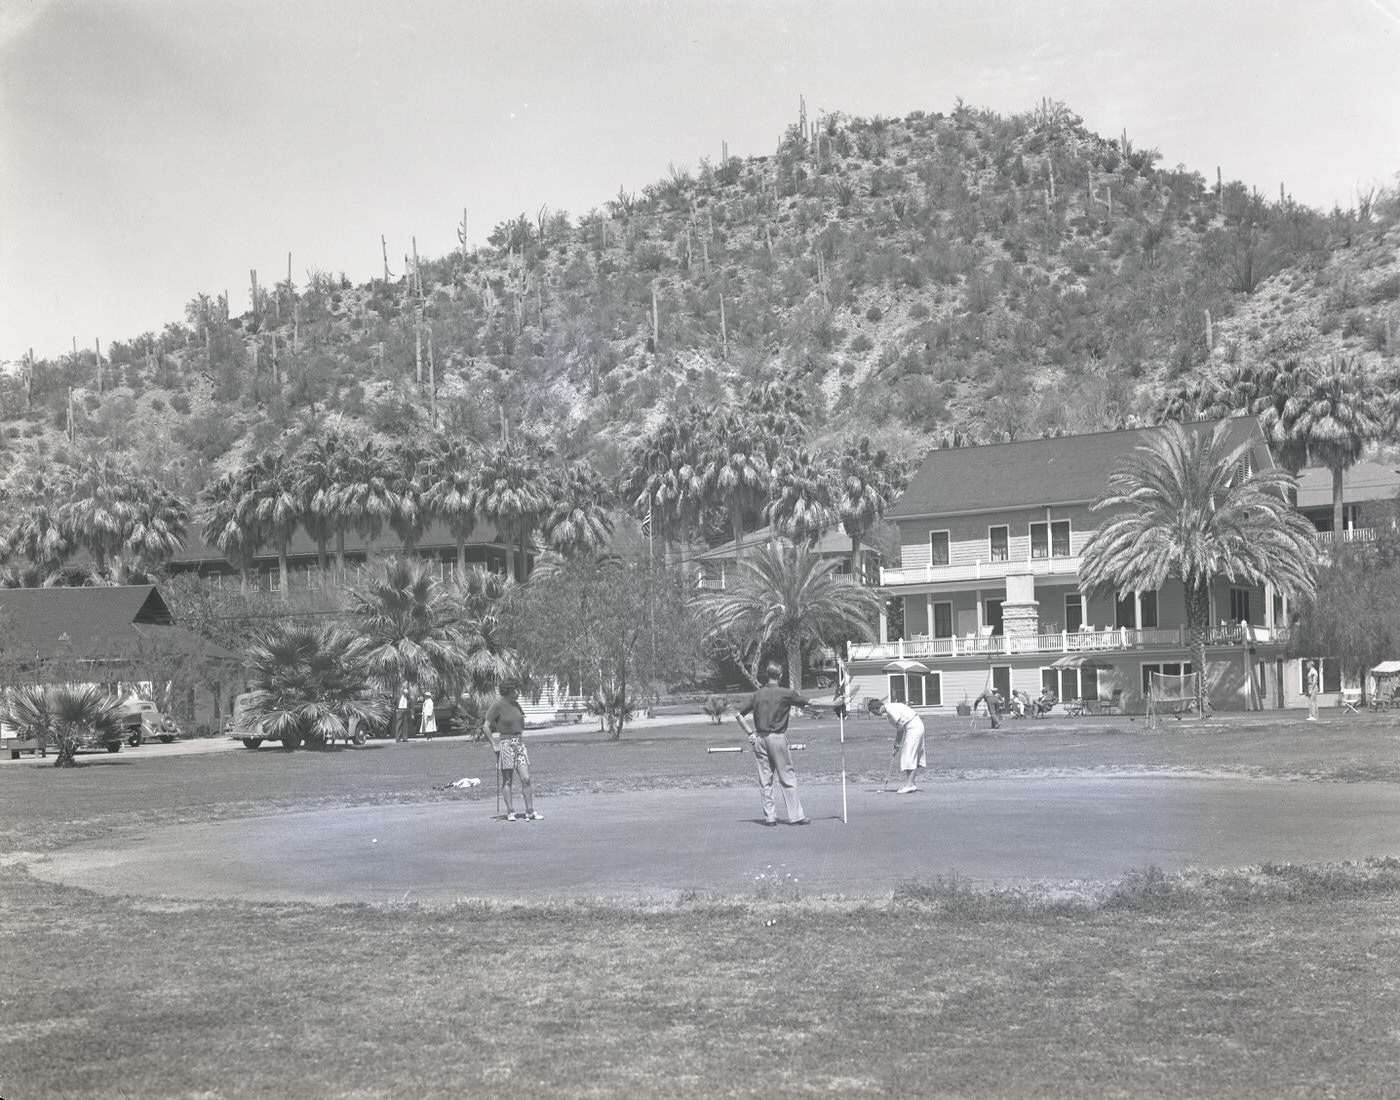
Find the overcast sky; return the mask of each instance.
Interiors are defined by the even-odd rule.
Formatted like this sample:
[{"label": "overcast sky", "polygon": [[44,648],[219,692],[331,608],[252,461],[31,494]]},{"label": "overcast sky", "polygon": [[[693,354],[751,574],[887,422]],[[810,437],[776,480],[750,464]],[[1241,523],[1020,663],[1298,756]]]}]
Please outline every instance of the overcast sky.
[{"label": "overcast sky", "polygon": [[267,284],[285,277],[289,251],[298,285],[312,266],[364,282],[380,273],[382,233],[396,274],[415,235],[420,256],[448,253],[465,206],[471,241],[483,242],[497,222],[545,206],[577,216],[703,158],[771,154],[804,96],[810,118],[831,110],[865,117],[951,110],[957,100],[1011,114],[1049,97],[1063,101],[1094,131],[1160,150],[1165,166],[1183,164],[1213,182],[1216,167],[1273,197],[1281,185],[1310,206],[1353,205],[1359,188],[1393,184],[1400,169],[1400,0],[422,0],[0,0],[0,360],[15,360],[30,346],[41,357],[163,329],[195,294],[230,292],[235,313],[247,309],[250,268]]}]

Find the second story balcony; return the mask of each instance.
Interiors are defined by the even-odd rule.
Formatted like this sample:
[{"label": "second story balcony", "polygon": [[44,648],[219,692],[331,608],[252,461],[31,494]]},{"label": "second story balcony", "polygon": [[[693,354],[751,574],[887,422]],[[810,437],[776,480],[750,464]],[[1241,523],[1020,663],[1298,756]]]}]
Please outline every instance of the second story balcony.
[{"label": "second story balcony", "polygon": [[1073,555],[992,560],[986,559],[945,564],[931,564],[920,566],[901,566],[881,569],[881,586],[890,587],[951,582],[960,583],[1002,579],[1011,574],[1046,577],[1055,576],[1075,577],[1079,573],[1080,557]]},{"label": "second story balcony", "polygon": [[[1000,635],[980,634],[939,638],[919,637],[879,643],[850,643],[849,660],[885,660],[899,658],[931,659],[970,657],[1004,657],[1042,654],[1052,658],[1075,653],[1188,649],[1191,642],[1185,626],[1176,628],[1082,630],[1026,635]],[[1245,623],[1213,626],[1207,636],[1207,646],[1212,648],[1283,644],[1289,640],[1289,629],[1282,627],[1258,627]]]}]

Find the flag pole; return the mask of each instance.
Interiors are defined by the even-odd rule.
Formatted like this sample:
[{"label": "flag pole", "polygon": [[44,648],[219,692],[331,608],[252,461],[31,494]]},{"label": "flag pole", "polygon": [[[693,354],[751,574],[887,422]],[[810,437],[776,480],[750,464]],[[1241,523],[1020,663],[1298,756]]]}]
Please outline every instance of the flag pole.
[{"label": "flag pole", "polygon": [[844,748],[844,720],[847,709],[848,681],[848,674],[844,663],[838,659],[838,716],[840,736],[842,799],[842,818],[843,824],[847,824],[847,793],[846,766]]}]

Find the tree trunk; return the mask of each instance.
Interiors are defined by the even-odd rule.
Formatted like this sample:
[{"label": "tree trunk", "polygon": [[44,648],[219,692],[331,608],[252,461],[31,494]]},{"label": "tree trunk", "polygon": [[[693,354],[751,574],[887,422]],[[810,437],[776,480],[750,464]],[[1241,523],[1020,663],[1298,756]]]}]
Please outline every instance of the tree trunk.
[{"label": "tree trunk", "polygon": [[466,540],[463,535],[459,534],[456,537],[457,565],[457,581],[461,584],[466,572],[466,565],[465,548]]},{"label": "tree trunk", "polygon": [[286,544],[278,546],[278,563],[280,594],[282,602],[289,603],[289,571]]},{"label": "tree trunk", "polygon": [[1343,537],[1344,505],[1343,484],[1344,468],[1340,463],[1332,467],[1333,497],[1333,522],[1334,540],[1340,541]]},{"label": "tree trunk", "polygon": [[789,687],[793,690],[800,693],[802,689],[802,657],[800,637],[795,633],[786,633],[782,639],[787,658]]},{"label": "tree trunk", "polygon": [[1198,717],[1205,718],[1206,674],[1205,651],[1209,627],[1209,593],[1206,584],[1202,583],[1186,589],[1186,619],[1189,645],[1194,672],[1198,673],[1196,699]]}]

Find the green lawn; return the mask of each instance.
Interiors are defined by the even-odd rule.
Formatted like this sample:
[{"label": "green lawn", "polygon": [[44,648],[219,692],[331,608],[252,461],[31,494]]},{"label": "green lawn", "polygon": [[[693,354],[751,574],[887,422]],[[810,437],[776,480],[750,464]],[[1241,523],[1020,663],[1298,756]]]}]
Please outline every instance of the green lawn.
[{"label": "green lawn", "polygon": [[[1096,905],[1057,903],[1047,895],[974,893],[955,882],[909,882],[893,895],[856,902],[804,896],[783,882],[758,882],[747,896],[607,904],[316,907],[112,899],[38,881],[23,862],[82,838],[322,805],[438,799],[443,755],[415,749],[170,757],[124,754],[72,770],[0,766],[0,1095],[7,1100],[98,1097],[740,1096],[873,1095],[988,1097],[1400,1097],[1400,861],[1164,877],[1146,870]],[[1400,781],[1396,730],[1381,723],[1268,724],[1243,720],[1151,733],[1101,722],[1060,729],[1019,723],[991,736],[951,722],[934,731],[929,762],[942,775],[1022,770],[1132,768]],[[734,738],[734,726],[640,729],[619,747],[583,730],[539,739],[539,795],[655,784],[658,774],[679,786],[751,783],[746,770],[699,750]],[[850,722],[846,759],[853,773],[878,781],[889,756],[884,727]],[[804,727],[803,775],[830,775],[841,759],[832,723]],[[474,761],[483,748],[461,744],[447,760]]]}]

